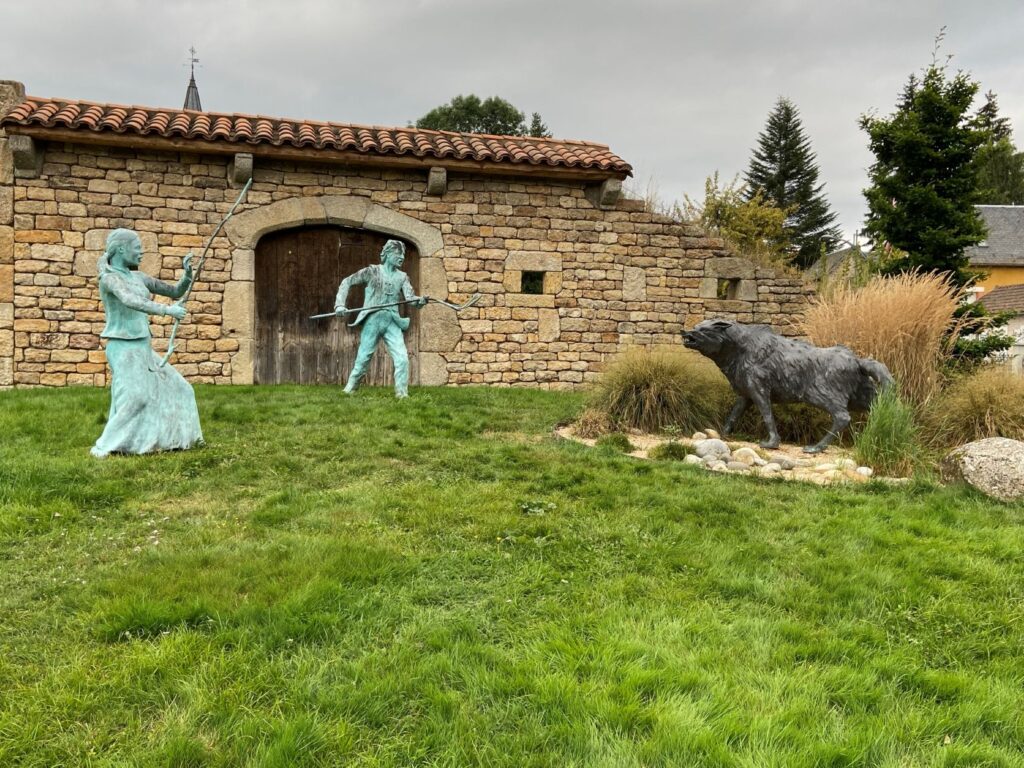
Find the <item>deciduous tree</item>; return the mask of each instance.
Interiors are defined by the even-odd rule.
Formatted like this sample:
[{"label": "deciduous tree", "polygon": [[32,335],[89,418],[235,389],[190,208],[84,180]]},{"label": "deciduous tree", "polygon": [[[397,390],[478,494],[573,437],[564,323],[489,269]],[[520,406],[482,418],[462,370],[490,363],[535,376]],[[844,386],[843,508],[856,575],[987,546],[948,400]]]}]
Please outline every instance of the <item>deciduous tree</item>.
[{"label": "deciduous tree", "polygon": [[495,96],[482,100],[474,94],[456,96],[449,103],[436,107],[416,121],[416,127],[465,133],[479,133],[495,135],[527,135],[545,137],[550,136],[547,126],[543,122],[539,113],[532,113],[531,125],[527,126],[524,114],[509,102],[499,97]]}]

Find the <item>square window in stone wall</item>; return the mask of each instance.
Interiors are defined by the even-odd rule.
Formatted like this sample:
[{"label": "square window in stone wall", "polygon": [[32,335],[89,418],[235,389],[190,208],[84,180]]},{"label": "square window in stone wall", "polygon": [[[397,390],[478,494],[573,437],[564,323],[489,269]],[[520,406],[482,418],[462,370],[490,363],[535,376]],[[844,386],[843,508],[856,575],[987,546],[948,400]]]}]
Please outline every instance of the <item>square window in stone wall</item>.
[{"label": "square window in stone wall", "polygon": [[724,300],[736,300],[739,288],[739,279],[718,278],[717,283],[716,299]]},{"label": "square window in stone wall", "polygon": [[521,293],[528,294],[540,295],[544,293],[544,280],[545,272],[541,271],[523,271],[521,279]]}]

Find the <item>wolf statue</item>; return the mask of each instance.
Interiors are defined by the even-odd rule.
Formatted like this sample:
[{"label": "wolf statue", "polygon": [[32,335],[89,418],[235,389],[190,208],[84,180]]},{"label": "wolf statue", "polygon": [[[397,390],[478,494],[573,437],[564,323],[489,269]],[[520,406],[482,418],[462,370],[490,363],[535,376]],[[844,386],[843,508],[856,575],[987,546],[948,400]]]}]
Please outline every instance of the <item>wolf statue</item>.
[{"label": "wolf statue", "polygon": [[820,348],[805,342],[780,336],[764,325],[748,325],[719,319],[703,321],[690,331],[683,333],[683,346],[696,350],[716,363],[737,395],[737,399],[723,426],[723,434],[729,434],[751,403],[758,407],[768,431],[768,439],[760,443],[763,448],[777,448],[781,441],[775,425],[771,403],[797,402],[810,404],[826,411],[832,416],[832,426],[817,444],[803,448],[806,453],[820,453],[850,424],[850,411],[867,411],[877,392],[893,384],[893,379],[887,367],[873,359],[859,358],[844,345]]}]

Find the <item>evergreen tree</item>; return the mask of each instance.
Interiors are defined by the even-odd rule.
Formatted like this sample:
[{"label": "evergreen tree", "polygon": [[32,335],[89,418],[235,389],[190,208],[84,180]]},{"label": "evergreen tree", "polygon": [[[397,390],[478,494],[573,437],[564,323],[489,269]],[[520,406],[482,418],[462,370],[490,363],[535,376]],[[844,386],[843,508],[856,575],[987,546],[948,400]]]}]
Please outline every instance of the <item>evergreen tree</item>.
[{"label": "evergreen tree", "polygon": [[789,100],[780,97],[768,118],[765,128],[760,134],[745,177],[748,200],[759,194],[786,213],[786,232],[795,249],[794,260],[802,267],[810,266],[842,236],[834,223],[837,215],[831,211],[823,192],[824,184],[818,182],[819,170],[809,141],[804,134],[798,111]]},{"label": "evergreen tree", "polygon": [[492,97],[482,100],[474,94],[466,96],[460,95],[455,97],[448,103],[435,108],[416,121],[416,127],[421,128],[467,133],[478,133],[496,135],[547,135],[547,129],[538,113],[533,113],[533,121],[529,130],[538,129],[544,133],[529,133],[524,114],[509,102],[499,97]]},{"label": "evergreen tree", "polygon": [[542,138],[551,138],[551,134],[546,124],[543,122],[539,113],[533,111],[531,118],[531,123],[528,130],[527,135]]},{"label": "evergreen tree", "polygon": [[869,145],[876,158],[869,171],[871,185],[865,192],[869,209],[865,227],[878,243],[884,242],[902,252],[895,261],[894,268],[948,272],[961,285],[972,279],[963,250],[983,240],[986,230],[973,204],[977,201],[978,172],[974,157],[990,135],[968,113],[979,86],[963,72],[949,78],[945,68],[934,60],[920,80],[911,74],[893,114],[889,117],[861,116],[860,125],[869,135]]},{"label": "evergreen tree", "polygon": [[975,115],[975,125],[987,133],[988,139],[978,150],[975,159],[978,175],[978,202],[982,204],[1008,205],[1024,203],[1024,153],[1018,152],[1013,143],[1009,119],[999,115],[996,95],[990,91],[985,94],[985,102]]}]

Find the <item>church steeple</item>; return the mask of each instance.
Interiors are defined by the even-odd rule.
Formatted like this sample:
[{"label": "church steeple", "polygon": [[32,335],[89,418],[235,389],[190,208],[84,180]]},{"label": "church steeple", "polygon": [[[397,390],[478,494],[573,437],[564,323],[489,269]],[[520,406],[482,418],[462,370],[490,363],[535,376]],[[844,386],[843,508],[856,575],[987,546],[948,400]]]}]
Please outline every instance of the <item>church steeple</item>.
[{"label": "church steeple", "polygon": [[194,70],[195,64],[199,62],[194,46],[189,48],[190,56],[191,77],[187,89],[183,108],[191,110],[202,111],[202,107],[198,89],[194,75]]}]

